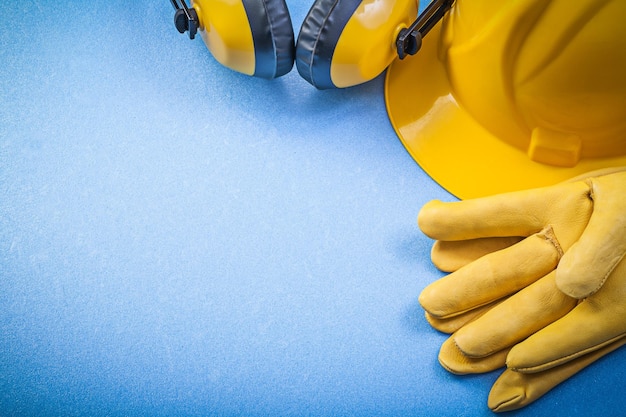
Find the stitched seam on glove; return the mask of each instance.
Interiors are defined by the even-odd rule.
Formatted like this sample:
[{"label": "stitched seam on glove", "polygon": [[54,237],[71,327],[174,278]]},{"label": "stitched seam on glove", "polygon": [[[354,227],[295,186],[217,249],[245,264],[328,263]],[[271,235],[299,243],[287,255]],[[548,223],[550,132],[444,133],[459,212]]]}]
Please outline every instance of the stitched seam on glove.
[{"label": "stitched seam on glove", "polygon": [[[623,253],[620,257],[616,259],[602,279],[598,284],[587,296],[595,294],[605,283],[608,278],[612,273],[615,268],[620,264],[624,257],[625,253]],[[595,185],[594,176],[585,180],[585,182],[589,188],[589,197],[593,203],[595,201],[596,189]]]},{"label": "stitched seam on glove", "polygon": [[626,333],[621,333],[621,334],[604,342],[573,353],[542,364],[528,367],[511,367],[507,365],[508,368],[514,371],[522,373],[534,373],[548,370],[558,366],[563,365],[582,356],[596,351],[606,346],[611,344],[620,339],[625,337]]},{"label": "stitched seam on glove", "polygon": [[618,258],[616,262],[614,262],[612,266],[607,272],[596,288],[594,288],[588,296],[595,294],[605,283],[608,278],[612,273],[616,267],[620,264],[623,259],[625,254],[622,254],[622,256]]},{"label": "stitched seam on glove", "polygon": [[554,232],[552,225],[548,225],[542,229],[539,234],[542,236],[554,246],[557,251],[558,257],[560,260],[564,254],[564,252]]}]

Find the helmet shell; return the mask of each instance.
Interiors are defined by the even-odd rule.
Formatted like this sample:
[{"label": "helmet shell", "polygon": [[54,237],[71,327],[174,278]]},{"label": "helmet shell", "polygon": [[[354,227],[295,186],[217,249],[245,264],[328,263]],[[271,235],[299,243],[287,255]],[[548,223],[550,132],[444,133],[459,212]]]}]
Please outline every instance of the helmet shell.
[{"label": "helmet shell", "polygon": [[386,97],[388,112],[393,125],[409,151],[431,176],[455,194],[462,198],[552,184],[590,170],[626,164],[626,24],[626,2],[619,0],[457,0],[436,31],[425,38],[423,50],[414,57],[394,62],[388,72],[386,82]]}]

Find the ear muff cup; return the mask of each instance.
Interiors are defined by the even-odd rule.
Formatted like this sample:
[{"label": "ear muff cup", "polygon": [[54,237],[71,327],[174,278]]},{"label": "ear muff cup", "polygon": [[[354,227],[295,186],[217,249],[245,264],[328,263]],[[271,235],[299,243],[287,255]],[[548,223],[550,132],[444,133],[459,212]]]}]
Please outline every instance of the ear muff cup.
[{"label": "ear muff cup", "polygon": [[301,76],[318,89],[336,88],[331,78],[331,62],[335,48],[344,28],[361,3],[361,0],[316,0],[305,18],[300,31],[296,45],[296,67]]},{"label": "ear muff cup", "polygon": [[290,71],[293,66],[295,52],[293,27],[285,0],[241,0],[247,15],[253,38],[255,58],[255,65],[254,76],[270,79],[282,76]]}]

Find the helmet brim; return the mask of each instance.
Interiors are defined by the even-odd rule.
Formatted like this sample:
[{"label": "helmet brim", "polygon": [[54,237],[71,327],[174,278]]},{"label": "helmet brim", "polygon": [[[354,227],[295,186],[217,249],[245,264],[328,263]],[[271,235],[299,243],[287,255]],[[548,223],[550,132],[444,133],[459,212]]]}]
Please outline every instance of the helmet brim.
[{"label": "helmet brim", "polygon": [[460,199],[466,199],[551,185],[594,170],[617,166],[626,166],[626,155],[608,158],[582,159],[576,166],[569,168],[551,166],[531,161],[525,152],[497,138],[478,123],[456,102],[443,64],[438,58],[438,45],[441,22],[424,38],[422,47],[418,53],[403,60],[396,59],[387,70],[385,82],[385,98],[388,115],[395,130],[408,152],[427,174],[445,189]]}]

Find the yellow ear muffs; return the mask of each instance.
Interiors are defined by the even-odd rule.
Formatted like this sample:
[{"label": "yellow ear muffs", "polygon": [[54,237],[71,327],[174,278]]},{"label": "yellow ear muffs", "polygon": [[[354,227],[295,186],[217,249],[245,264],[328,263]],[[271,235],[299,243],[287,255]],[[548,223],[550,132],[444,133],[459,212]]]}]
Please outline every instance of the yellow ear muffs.
[{"label": "yellow ear muffs", "polygon": [[296,67],[303,78],[319,89],[340,88],[361,84],[374,78],[383,72],[397,55],[396,39],[401,30],[408,27],[417,15],[418,5],[416,0],[316,0],[304,20],[296,44]]},{"label": "yellow ear muffs", "polygon": [[296,66],[298,71],[303,78],[314,86],[320,89],[335,88],[330,75],[330,67],[334,50],[343,29],[358,6],[361,0],[316,0],[309,11],[302,24],[296,44]]},{"label": "yellow ear muffs", "polygon": [[294,62],[294,34],[291,19],[286,4],[284,0],[242,0],[245,9],[247,14],[253,40],[255,55],[255,67],[254,76],[271,79],[284,75],[290,71]]},{"label": "yellow ear muffs", "polygon": [[170,0],[176,9],[175,24],[181,33],[188,30],[193,40],[192,29],[197,28],[208,49],[218,62],[229,68],[245,74],[268,79],[279,77],[290,71],[293,66],[295,52],[293,28],[285,0],[193,0],[192,8],[188,8],[183,0],[179,7],[177,0]]}]

